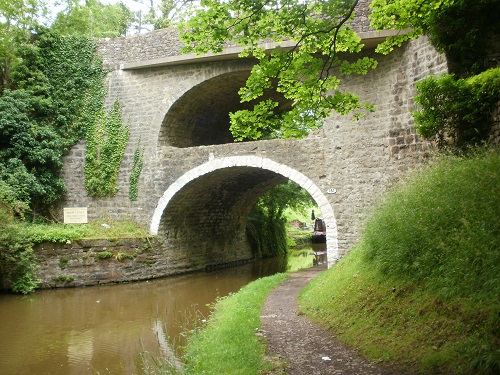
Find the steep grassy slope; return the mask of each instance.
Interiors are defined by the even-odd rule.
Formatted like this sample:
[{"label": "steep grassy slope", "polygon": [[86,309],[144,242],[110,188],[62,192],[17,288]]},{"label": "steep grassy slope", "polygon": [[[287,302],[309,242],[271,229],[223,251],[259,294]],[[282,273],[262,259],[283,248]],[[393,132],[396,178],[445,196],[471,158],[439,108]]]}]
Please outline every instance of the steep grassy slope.
[{"label": "steep grassy slope", "polygon": [[443,158],[411,178],[390,194],[368,222],[361,243],[335,266],[315,280],[302,292],[300,299],[301,308],[308,316],[334,331],[343,340],[374,360],[400,364],[404,370],[420,373],[479,374],[500,373],[500,158],[498,153],[488,152],[472,158]]}]

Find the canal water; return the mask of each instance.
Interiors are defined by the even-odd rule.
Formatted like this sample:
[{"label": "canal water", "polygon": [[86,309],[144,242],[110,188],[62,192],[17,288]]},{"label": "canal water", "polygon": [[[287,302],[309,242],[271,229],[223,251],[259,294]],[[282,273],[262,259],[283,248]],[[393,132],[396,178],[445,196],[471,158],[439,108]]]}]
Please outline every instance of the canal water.
[{"label": "canal water", "polygon": [[270,259],[227,269],[125,284],[52,290],[41,290],[27,296],[0,294],[0,374],[140,374],[141,362],[140,357],[167,355],[179,351],[179,347],[185,344],[185,332],[190,329],[195,321],[199,322],[210,314],[210,306],[216,299],[237,291],[243,286],[258,278],[287,270],[287,260]]}]

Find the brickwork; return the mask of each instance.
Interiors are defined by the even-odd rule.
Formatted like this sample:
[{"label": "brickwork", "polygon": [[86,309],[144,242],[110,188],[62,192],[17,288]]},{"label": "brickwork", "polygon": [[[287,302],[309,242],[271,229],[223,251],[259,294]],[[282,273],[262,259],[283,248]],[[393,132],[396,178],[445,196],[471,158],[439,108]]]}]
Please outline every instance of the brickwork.
[{"label": "brickwork", "polygon": [[[364,54],[376,57],[379,62],[377,69],[362,77],[344,77],[342,89],[349,90],[375,105],[377,110],[358,121],[334,116],[327,119],[322,129],[301,140],[277,140],[232,144],[225,139],[228,126],[227,112],[238,109],[234,96],[253,63],[249,60],[224,59],[219,61],[201,60],[183,62],[180,56],[176,63],[162,66],[142,64],[138,68],[116,69],[109,74],[108,105],[118,98],[123,106],[123,117],[130,127],[131,135],[119,176],[119,190],[116,198],[90,199],[85,195],[83,168],[85,142],[78,144],[65,159],[63,175],[68,191],[62,206],[69,207],[88,206],[89,219],[130,217],[149,227],[158,229],[158,242],[163,252],[180,264],[188,263],[190,268],[202,268],[213,265],[247,259],[253,256],[245,235],[246,215],[261,194],[273,186],[289,178],[303,184],[322,208],[328,228],[329,262],[333,262],[346,253],[358,241],[363,220],[388,187],[404,173],[426,159],[432,150],[430,145],[414,133],[410,114],[415,83],[432,72],[437,74],[447,71],[446,60],[430,46],[425,37],[406,44],[387,56],[376,55],[371,49]],[[106,41],[101,49],[105,61],[111,66],[117,66],[125,60],[155,58],[154,46],[164,45],[167,31],[158,31],[148,36],[148,42]],[[132,157],[139,140],[145,147],[144,164],[139,183],[138,201],[130,201],[127,194]],[[151,50],[144,54],[135,49],[149,46]],[[171,52],[160,52],[176,54],[175,43],[171,41]],[[229,160],[239,160],[235,165],[224,165]],[[212,168],[219,160],[225,167]],[[206,135],[199,137],[200,131],[205,131]]]}]

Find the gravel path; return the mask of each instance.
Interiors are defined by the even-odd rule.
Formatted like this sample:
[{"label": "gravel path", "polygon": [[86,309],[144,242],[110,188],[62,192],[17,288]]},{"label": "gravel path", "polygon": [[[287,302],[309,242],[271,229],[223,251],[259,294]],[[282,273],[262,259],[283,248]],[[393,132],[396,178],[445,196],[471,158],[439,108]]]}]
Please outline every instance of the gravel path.
[{"label": "gravel path", "polygon": [[292,273],[290,279],[279,286],[268,296],[263,309],[261,318],[262,326],[262,334],[267,340],[267,351],[270,356],[277,356],[286,363],[285,372],[290,375],[341,374],[386,375],[395,373],[382,369],[362,358],[337,340],[330,332],[311,322],[303,315],[297,315],[298,306],[296,300],[299,293],[313,278],[326,269],[326,266],[318,266],[300,272]]}]

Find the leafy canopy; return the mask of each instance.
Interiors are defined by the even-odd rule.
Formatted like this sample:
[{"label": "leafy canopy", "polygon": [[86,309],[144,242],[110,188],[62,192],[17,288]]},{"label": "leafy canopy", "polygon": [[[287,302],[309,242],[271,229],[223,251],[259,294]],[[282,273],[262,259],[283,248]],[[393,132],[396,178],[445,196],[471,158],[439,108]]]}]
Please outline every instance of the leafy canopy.
[{"label": "leafy canopy", "polygon": [[83,4],[77,0],[65,0],[60,2],[65,5],[65,9],[57,14],[55,21],[52,25],[52,29],[58,31],[64,35],[70,35],[85,36],[93,38],[116,37],[125,36],[128,28],[132,23],[134,19],[134,14],[122,3],[107,5],[98,0],[86,0]]},{"label": "leafy canopy", "polygon": [[151,1],[148,13],[144,16],[144,22],[148,23],[152,25],[154,30],[166,28],[172,25],[175,21],[183,12],[183,8],[191,5],[189,0],[180,1],[178,0],[157,0],[155,5],[155,1],[151,0]]},{"label": "leafy canopy", "polygon": [[[358,53],[362,47],[359,36],[348,27],[348,22],[354,15],[357,0],[334,1],[274,0],[237,0],[229,1],[203,0],[196,16],[181,25],[181,39],[185,44],[184,52],[206,53],[210,51],[221,52],[225,46],[235,43],[243,48],[240,57],[252,56],[257,59],[245,86],[239,92],[242,101],[255,105],[253,110],[241,110],[231,115],[231,131],[237,141],[276,137],[301,137],[320,126],[323,120],[333,111],[360,116],[365,108],[371,109],[370,105],[362,103],[357,96],[339,89],[340,77],[347,74],[366,74],[368,70],[376,67],[377,63],[373,58],[353,58],[348,55]],[[261,41],[274,42],[278,47],[269,52],[262,46]],[[277,96],[269,96],[269,90],[277,92]],[[338,74],[331,73],[335,70]]]},{"label": "leafy canopy", "polygon": [[46,13],[45,1],[41,0],[0,0],[0,91],[9,84],[10,73],[13,68],[20,60],[16,55],[17,46],[21,43],[29,38],[32,30],[37,27],[39,18]]},{"label": "leafy canopy", "polygon": [[426,33],[430,38],[431,43],[440,51],[446,54],[448,59],[450,72],[463,77],[480,73],[488,68],[487,55],[491,45],[490,37],[500,31],[500,2],[496,0],[372,0],[371,7],[373,11],[371,15],[372,26],[379,30],[387,29],[402,30],[407,30],[408,33],[389,38],[378,47],[378,51],[386,53],[391,51],[396,45],[400,46],[404,42],[410,38],[415,38]]}]

